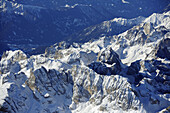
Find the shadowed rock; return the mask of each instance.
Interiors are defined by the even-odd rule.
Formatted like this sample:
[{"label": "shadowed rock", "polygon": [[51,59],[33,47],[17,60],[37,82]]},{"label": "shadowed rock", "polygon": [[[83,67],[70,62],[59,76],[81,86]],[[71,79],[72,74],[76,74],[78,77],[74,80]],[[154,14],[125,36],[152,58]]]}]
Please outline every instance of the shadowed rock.
[{"label": "shadowed rock", "polygon": [[140,70],[141,66],[140,65],[140,61],[138,59],[138,61],[131,63],[131,64],[128,68],[127,74],[130,75],[138,74]]},{"label": "shadowed rock", "polygon": [[156,56],[157,56],[161,58],[168,58],[166,59],[170,60],[170,38],[165,39],[161,40],[161,41],[158,46],[158,51],[157,49]]},{"label": "shadowed rock", "polygon": [[119,55],[111,48],[106,48],[106,49],[102,51],[98,54],[98,58],[97,61],[98,61],[109,64],[112,65],[110,64],[117,63],[115,64],[120,65],[120,61],[121,62],[119,58]]}]

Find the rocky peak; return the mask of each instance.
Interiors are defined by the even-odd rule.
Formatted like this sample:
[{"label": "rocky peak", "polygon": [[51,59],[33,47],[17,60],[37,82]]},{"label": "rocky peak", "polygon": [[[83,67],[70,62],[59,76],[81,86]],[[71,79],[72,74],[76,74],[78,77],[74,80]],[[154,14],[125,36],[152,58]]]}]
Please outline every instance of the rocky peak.
[{"label": "rocky peak", "polygon": [[153,23],[144,23],[143,27],[144,29],[145,34],[148,35],[150,34],[153,29]]},{"label": "rocky peak", "polygon": [[27,59],[27,55],[22,51],[20,50],[16,50],[18,51],[8,51],[4,52],[2,56],[2,60],[5,59],[9,59],[14,62]]},{"label": "rocky peak", "polygon": [[103,49],[103,50],[99,52],[97,61],[98,61],[112,65],[113,63],[117,63],[115,64],[120,65],[121,61],[120,62],[119,55],[111,48],[105,48],[107,49]]}]

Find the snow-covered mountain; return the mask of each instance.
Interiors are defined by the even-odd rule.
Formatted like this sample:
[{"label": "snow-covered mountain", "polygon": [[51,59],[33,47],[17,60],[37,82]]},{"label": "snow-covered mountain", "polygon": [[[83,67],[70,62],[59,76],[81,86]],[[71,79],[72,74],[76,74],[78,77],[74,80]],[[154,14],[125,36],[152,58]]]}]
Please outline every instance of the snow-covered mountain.
[{"label": "snow-covered mountain", "polygon": [[[40,46],[49,46],[55,42],[59,42],[64,40],[68,40],[67,37],[92,25],[98,24],[106,20],[112,19],[116,17],[131,18],[135,18],[139,16],[148,16],[155,12],[162,12],[167,5],[169,4],[169,0],[143,0],[139,2],[139,0],[80,0],[39,0],[0,0],[0,37],[1,35],[0,45],[4,44],[3,48],[0,46],[0,55],[4,50],[11,49],[15,50],[17,49],[21,49],[25,52],[29,52],[32,51],[32,48],[36,48]],[[74,39],[74,37],[71,38]]]},{"label": "snow-covered mountain", "polygon": [[145,17],[144,17],[138,16],[140,17],[130,19],[120,18],[115,18],[111,20],[105,21],[99,24],[91,26],[82,30],[83,31],[78,32],[73,34],[68,37],[66,37],[67,41],[71,43],[71,42],[75,42],[79,43],[88,42],[89,40],[98,39],[100,37],[105,36],[109,37],[110,36],[116,35],[122,33],[127,30],[131,28],[136,25],[140,24],[141,23],[145,20]]},{"label": "snow-covered mountain", "polygon": [[83,44],[74,43],[71,45],[65,42],[57,43],[52,46],[47,48],[44,54],[34,55],[28,57],[25,53],[20,50],[4,52],[0,64],[0,112],[35,113],[88,113],[86,112],[95,113],[131,112],[138,113],[152,113],[164,111],[169,113],[170,109],[170,51],[170,11],[162,14],[153,14],[147,18],[141,21],[141,23],[120,34],[107,37],[105,36]]}]

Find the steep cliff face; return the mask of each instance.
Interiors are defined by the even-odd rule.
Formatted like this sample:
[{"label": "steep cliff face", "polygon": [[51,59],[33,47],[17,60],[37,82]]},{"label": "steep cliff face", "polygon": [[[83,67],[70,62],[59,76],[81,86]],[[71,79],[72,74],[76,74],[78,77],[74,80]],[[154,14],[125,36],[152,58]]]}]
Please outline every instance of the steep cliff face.
[{"label": "steep cliff face", "polygon": [[153,113],[161,111],[169,111],[170,101],[169,95],[170,89],[170,72],[169,49],[169,23],[170,17],[169,12],[161,14],[154,14],[147,18],[140,24],[128,30],[121,34],[108,37],[104,37],[82,44],[75,43],[71,45],[65,42],[57,43],[52,46],[47,48],[44,54],[28,56],[23,52],[19,50],[15,51],[5,51],[0,62],[0,112],[23,113],[23,112],[32,113],[32,112],[37,113],[43,112],[54,113],[58,112],[61,113],[83,113],[92,112],[96,113],[119,112],[137,112],[141,113],[146,112]]}]

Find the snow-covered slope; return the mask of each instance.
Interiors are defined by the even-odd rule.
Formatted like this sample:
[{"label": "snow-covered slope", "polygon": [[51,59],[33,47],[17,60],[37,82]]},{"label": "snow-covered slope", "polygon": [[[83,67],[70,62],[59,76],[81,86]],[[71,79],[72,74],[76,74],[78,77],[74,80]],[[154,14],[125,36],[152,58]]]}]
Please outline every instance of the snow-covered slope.
[{"label": "snow-covered slope", "polygon": [[102,22],[102,23],[95,25],[89,27],[82,30],[82,31],[75,33],[68,37],[65,38],[68,39],[69,42],[75,42],[79,43],[88,42],[88,41],[93,39],[97,39],[102,36],[108,36],[106,37],[116,35],[122,33],[127,30],[131,28],[136,25],[140,24],[141,23],[145,20],[145,17],[143,17],[139,16],[139,17],[131,19],[119,18],[115,18],[111,20]]},{"label": "snow-covered slope", "polygon": [[57,43],[52,46],[47,48],[44,54],[36,55],[29,57],[20,50],[4,52],[0,64],[0,112],[35,113],[45,113],[43,112],[53,113],[57,112],[62,113],[85,113],[89,112],[96,113],[120,112],[149,113],[153,113],[161,111],[169,111],[170,101],[170,53],[170,32],[169,30],[170,12],[160,14],[154,14],[142,21],[142,23],[118,35],[107,37],[102,37],[99,39],[82,44],[74,43],[71,45],[65,42]]},{"label": "snow-covered slope", "polygon": [[103,48],[110,47],[119,54],[120,57],[124,63],[132,62],[138,59],[145,59],[146,57],[146,55],[149,59],[148,54],[150,57],[150,54],[156,47],[161,40],[169,40],[169,28],[170,30],[169,19],[170,19],[169,12],[162,14],[154,14],[147,18],[140,24],[128,30],[121,34],[107,37],[102,37],[98,40],[91,42],[86,43],[83,45],[81,46],[86,47],[87,47],[91,50],[97,52],[98,52]]}]

